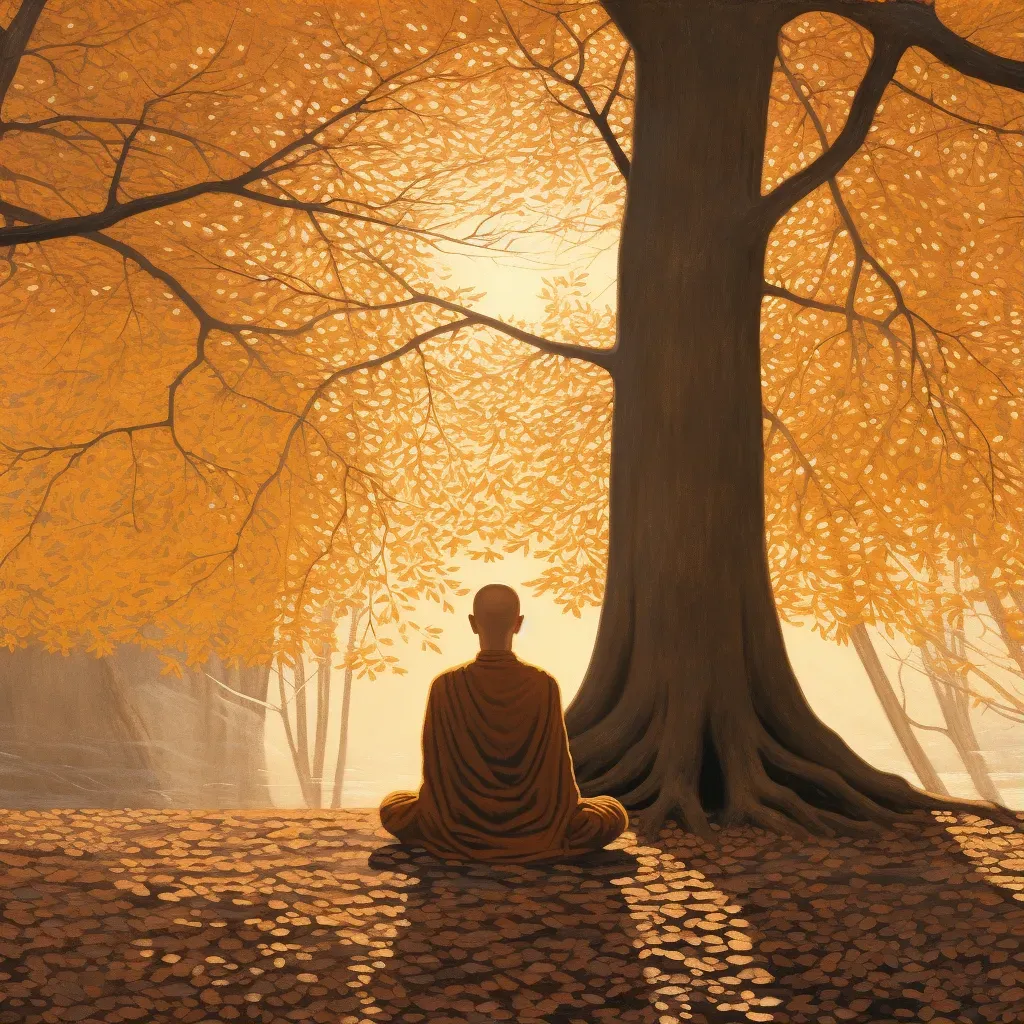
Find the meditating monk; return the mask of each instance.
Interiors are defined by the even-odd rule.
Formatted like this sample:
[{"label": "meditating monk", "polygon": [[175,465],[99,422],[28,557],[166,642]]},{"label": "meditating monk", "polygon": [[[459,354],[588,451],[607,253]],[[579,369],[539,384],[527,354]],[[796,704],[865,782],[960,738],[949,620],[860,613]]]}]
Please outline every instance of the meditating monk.
[{"label": "meditating monk", "polygon": [[575,780],[557,685],[550,675],[518,660],[510,648],[523,622],[517,594],[511,587],[492,583],[476,593],[469,622],[481,645],[476,660],[438,676],[430,687],[423,732],[423,783],[418,794],[410,791],[393,792],[383,800],[380,811],[383,827],[406,845],[420,846],[441,858],[499,863],[521,863],[578,856],[605,846],[623,833],[629,821],[624,807],[611,796],[582,799]]}]

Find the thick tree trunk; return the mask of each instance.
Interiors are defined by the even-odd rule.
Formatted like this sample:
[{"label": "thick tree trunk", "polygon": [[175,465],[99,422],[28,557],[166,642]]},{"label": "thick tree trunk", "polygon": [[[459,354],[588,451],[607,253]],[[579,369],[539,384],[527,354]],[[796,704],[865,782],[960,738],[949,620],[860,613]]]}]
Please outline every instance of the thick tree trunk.
[{"label": "thick tree trunk", "polygon": [[759,329],[766,235],[756,228],[769,92],[780,24],[773,4],[729,4],[706,0],[677,4],[605,0],[606,7],[633,46],[637,65],[635,132],[619,263],[619,345],[613,368],[615,388],[610,496],[610,551],[605,600],[595,651],[582,688],[566,714],[578,779],[584,792],[615,794],[653,830],[669,814],[704,832],[708,811],[720,812],[724,822],[748,821],[768,827],[864,828],[863,819],[890,821],[902,811],[932,805],[938,798],[915,791],[903,778],[870,768],[815,716],[803,697],[786,654],[770,583],[765,542]]},{"label": "thick tree trunk", "polygon": [[924,788],[932,792],[948,795],[948,791],[914,733],[913,728],[877,654],[864,623],[858,623],[851,631],[851,639],[875,692],[900,745]]}]

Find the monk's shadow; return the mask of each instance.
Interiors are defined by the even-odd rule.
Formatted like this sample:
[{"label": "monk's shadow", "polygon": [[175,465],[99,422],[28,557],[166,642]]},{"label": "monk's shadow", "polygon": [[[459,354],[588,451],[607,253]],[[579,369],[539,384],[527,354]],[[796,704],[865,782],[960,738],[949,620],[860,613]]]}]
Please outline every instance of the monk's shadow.
[{"label": "monk's shadow", "polygon": [[592,1024],[601,1020],[653,1024],[658,1018],[634,943],[638,935],[621,888],[638,873],[637,859],[621,851],[601,851],[571,861],[533,865],[493,866],[442,861],[419,849],[392,845],[376,850],[369,859],[370,867],[379,872],[396,872],[418,881],[406,888],[390,957],[366,985],[379,1011],[374,1019],[432,1024],[489,1024],[501,1020],[542,1022],[546,1024]]}]

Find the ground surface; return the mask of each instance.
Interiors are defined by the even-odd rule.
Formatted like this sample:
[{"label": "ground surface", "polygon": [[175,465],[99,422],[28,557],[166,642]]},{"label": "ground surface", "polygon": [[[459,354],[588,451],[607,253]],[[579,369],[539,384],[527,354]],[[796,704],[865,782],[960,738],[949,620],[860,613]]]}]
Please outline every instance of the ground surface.
[{"label": "ground surface", "polygon": [[391,845],[374,812],[162,812],[100,811],[5,812],[0,842],[0,1024],[67,1021],[108,1022],[308,1021],[353,1024],[372,1021],[443,1022],[732,1022],[1021,1022],[1024,1010],[1024,833],[952,816],[875,840],[798,842],[750,829],[721,830],[712,844],[667,829],[654,845],[639,845],[629,832],[612,849],[577,864],[527,868],[462,866]]}]

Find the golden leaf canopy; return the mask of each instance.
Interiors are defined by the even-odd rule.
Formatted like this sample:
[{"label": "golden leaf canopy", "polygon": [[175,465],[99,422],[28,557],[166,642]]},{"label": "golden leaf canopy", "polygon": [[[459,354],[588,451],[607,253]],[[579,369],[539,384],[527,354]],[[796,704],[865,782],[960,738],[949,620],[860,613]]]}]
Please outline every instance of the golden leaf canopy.
[{"label": "golden leaf canopy", "polygon": [[[456,586],[455,558],[527,549],[549,562],[536,584],[574,612],[601,599],[606,553],[612,386],[599,357],[616,339],[607,291],[581,274],[572,254],[614,245],[628,177],[634,82],[630,51],[601,6],[453,1],[309,4],[50,0],[40,12],[3,101],[1,207],[8,233],[0,292],[0,600],[5,642],[103,650],[130,640],[254,661],[322,635],[325,607],[343,611],[371,594],[377,619],[399,621],[419,598],[444,599]],[[841,635],[857,620],[914,625],[957,600],[944,584],[956,559],[979,577],[1021,577],[1024,264],[1024,96],[953,72],[923,50],[909,49],[886,90],[865,144],[837,174],[780,219],[769,241],[762,337],[768,539],[780,607]],[[767,192],[811,164],[840,134],[872,53],[871,35],[836,14],[806,14],[783,29],[773,86],[763,184]],[[502,320],[482,312],[481,295],[452,276],[453,256],[495,262],[514,254],[565,265],[543,284],[543,314]],[[946,24],[1009,58],[1024,52],[1024,16],[1014,2],[936,4]],[[0,16],[9,25],[24,4],[7,1]]]}]

